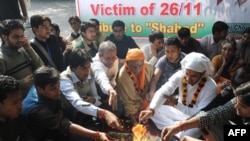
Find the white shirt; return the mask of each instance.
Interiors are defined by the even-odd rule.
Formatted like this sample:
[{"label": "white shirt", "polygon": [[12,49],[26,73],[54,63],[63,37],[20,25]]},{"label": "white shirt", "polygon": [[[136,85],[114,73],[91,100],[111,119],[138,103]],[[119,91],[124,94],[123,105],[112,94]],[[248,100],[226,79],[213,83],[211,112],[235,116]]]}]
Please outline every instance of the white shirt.
[{"label": "white shirt", "polygon": [[213,57],[221,53],[221,46],[220,42],[222,41],[220,41],[217,43],[214,42],[213,35],[211,34],[208,35],[200,39],[199,41],[204,51],[204,53],[211,61]]},{"label": "white shirt", "polygon": [[[182,69],[174,74],[170,77],[169,81],[164,84],[155,94],[151,102],[149,107],[153,109],[157,109],[159,107],[164,103],[166,99],[163,95],[167,95],[169,96],[173,94],[174,90],[178,87],[179,87],[179,95],[178,104],[174,107],[177,109],[181,111],[185,114],[190,116],[195,114],[210,103],[216,96],[217,94],[217,88],[216,84],[212,78],[208,77],[206,82],[199,94],[197,99],[196,104],[194,104],[192,108],[189,107],[183,104],[182,103],[182,78],[184,77],[184,73]],[[194,85],[187,84],[187,92],[186,105],[190,104],[191,101],[195,92],[198,87],[199,82]]]},{"label": "white shirt", "polygon": [[108,91],[116,86],[116,79],[118,72],[118,59],[116,59],[112,67],[109,68],[104,65],[101,61],[99,55],[99,53],[97,53],[95,57],[93,59],[93,63],[91,65],[92,70],[94,74],[94,78],[95,80],[99,85],[103,93],[108,94]]},{"label": "white shirt", "polygon": [[[94,80],[93,80],[89,74],[88,79],[88,80],[82,82],[85,83],[88,81],[91,81],[90,88],[90,92],[91,96],[95,97],[96,99],[95,105],[92,104],[85,101],[80,97],[78,93],[75,89],[73,83],[80,81],[77,77],[73,71],[69,70],[70,69],[69,67],[64,71],[69,71],[65,73],[69,73],[72,78],[72,82],[70,79],[62,78],[60,80],[60,89],[62,93],[65,97],[72,105],[74,108],[83,113],[89,115],[97,117],[97,113],[98,107],[101,103],[99,100],[100,98],[97,94],[97,92]],[[61,72],[64,73],[66,72]]]}]

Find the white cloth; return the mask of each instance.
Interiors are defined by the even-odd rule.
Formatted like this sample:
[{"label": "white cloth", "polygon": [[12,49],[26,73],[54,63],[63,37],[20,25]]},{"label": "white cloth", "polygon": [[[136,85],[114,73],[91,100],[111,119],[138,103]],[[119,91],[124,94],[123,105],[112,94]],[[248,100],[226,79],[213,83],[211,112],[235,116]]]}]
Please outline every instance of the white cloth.
[{"label": "white cloth", "polygon": [[91,65],[92,70],[94,74],[94,78],[95,80],[99,85],[103,93],[108,94],[109,89],[114,88],[116,85],[116,79],[118,72],[118,59],[115,61],[113,66],[109,68],[104,65],[101,61],[99,55],[99,53],[97,53],[95,57],[94,56],[93,61]]},{"label": "white cloth", "polygon": [[197,72],[203,73],[205,70],[205,77],[209,76],[214,72],[214,68],[209,58],[208,58],[204,55],[200,53],[193,52],[188,54],[182,59],[183,60],[179,63],[181,63],[182,69],[182,70],[189,69],[193,70]]},{"label": "white cloth", "polygon": [[[91,81],[90,90],[90,95],[96,98],[96,102],[95,105],[89,103],[83,100],[79,95],[75,88],[73,83],[75,83],[79,81],[79,79],[78,79],[73,71],[69,71],[69,66],[66,71],[68,70],[68,74],[72,77],[72,81],[69,79],[61,78],[60,81],[60,89],[62,93],[65,97],[72,105],[75,108],[79,111],[85,114],[97,117],[97,113],[98,107],[101,103],[99,100],[100,98],[97,94],[97,92],[94,80],[93,80],[90,75],[86,81]],[[82,82],[85,83],[87,82]]]},{"label": "white cloth", "polygon": [[[155,113],[153,117],[151,118],[159,129],[161,130],[164,126],[170,125],[176,123],[176,122],[184,120],[194,115],[207,105],[216,97],[217,93],[217,89],[216,84],[212,78],[208,77],[206,82],[199,94],[197,99],[196,104],[194,104],[192,108],[182,104],[182,80],[184,76],[184,72],[185,71],[181,70],[177,72],[171,77],[170,77],[169,81],[164,84],[155,94],[149,106],[150,108],[155,109]],[[175,107],[165,106],[162,104],[165,102],[166,98],[164,95],[170,96],[178,86],[179,88],[179,96],[177,105]],[[198,82],[194,85],[187,84],[187,92],[186,103],[187,105],[191,102],[192,98],[198,87],[199,82]],[[195,137],[200,134],[198,134],[197,130],[192,131],[194,132],[186,132],[182,134],[179,134],[182,136],[187,134],[185,133],[189,133],[188,135]]]}]

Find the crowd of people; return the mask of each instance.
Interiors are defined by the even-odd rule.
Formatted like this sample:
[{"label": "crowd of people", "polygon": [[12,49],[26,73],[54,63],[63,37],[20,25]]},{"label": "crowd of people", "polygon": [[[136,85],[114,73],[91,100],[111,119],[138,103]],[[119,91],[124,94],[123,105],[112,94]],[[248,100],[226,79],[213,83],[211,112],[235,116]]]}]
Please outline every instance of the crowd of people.
[{"label": "crowd of people", "polygon": [[[173,140],[177,138],[181,140],[200,140],[219,141],[223,140],[223,125],[233,122],[239,124],[247,124],[250,117],[249,112],[250,79],[249,75],[250,67],[250,28],[246,28],[242,34],[242,39],[238,40],[227,37],[229,27],[225,22],[215,21],[210,34],[198,40],[192,37],[189,29],[185,27],[180,28],[177,36],[167,37],[160,31],[152,31],[148,37],[148,43],[140,47],[133,38],[125,33],[125,22],[116,19],[112,24],[112,33],[107,35],[99,30],[99,19],[90,19],[84,22],[77,16],[68,17],[68,22],[73,30],[68,37],[61,37],[59,23],[52,23],[53,19],[43,15],[38,14],[30,16],[30,24],[35,37],[30,40],[24,35],[23,21],[28,14],[24,12],[23,16],[1,18],[0,29],[0,35],[2,42],[0,56],[0,141],[49,141],[68,141],[93,140],[110,141],[115,140],[102,129],[105,124],[115,130],[123,130],[123,126],[119,120],[128,119],[133,126],[139,123],[147,124],[150,119],[162,133],[161,136],[162,140]],[[208,134],[204,134],[206,130]]]}]

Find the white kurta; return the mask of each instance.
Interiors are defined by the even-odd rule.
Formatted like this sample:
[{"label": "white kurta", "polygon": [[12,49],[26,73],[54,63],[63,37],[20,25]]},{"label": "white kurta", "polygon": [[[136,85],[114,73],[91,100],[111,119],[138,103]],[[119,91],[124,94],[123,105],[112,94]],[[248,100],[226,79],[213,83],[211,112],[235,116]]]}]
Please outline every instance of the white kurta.
[{"label": "white kurta", "polygon": [[[197,99],[196,104],[194,104],[192,108],[182,104],[182,78],[184,77],[184,73],[183,70],[181,70],[177,72],[171,77],[170,77],[169,81],[164,84],[155,94],[150,104],[150,108],[155,109],[155,115],[151,118],[159,129],[161,129],[165,126],[175,124],[175,123],[180,121],[185,120],[198,112],[203,108],[205,107],[216,97],[217,93],[217,89],[216,84],[213,80],[212,78],[208,77],[206,82],[204,86],[200,92]],[[162,104],[164,103],[166,99],[164,95],[170,96],[178,86],[179,88],[179,96],[178,103],[175,107],[164,105]],[[189,105],[191,101],[195,92],[198,87],[198,83],[194,85],[187,84],[187,93],[186,104]],[[196,137],[192,135],[191,133],[191,136]],[[193,134],[197,134],[196,132]]]}]

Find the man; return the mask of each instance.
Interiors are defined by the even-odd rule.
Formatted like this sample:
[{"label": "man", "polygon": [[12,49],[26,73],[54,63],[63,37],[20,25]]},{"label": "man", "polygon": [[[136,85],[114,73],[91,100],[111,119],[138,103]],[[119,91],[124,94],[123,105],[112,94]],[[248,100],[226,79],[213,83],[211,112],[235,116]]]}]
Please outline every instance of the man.
[{"label": "man", "polygon": [[98,45],[99,46],[106,38],[106,37],[105,33],[101,32],[99,29],[100,24],[98,20],[94,18],[93,18],[89,20],[94,21],[97,27],[96,40],[96,41]]},{"label": "man", "polygon": [[[34,80],[34,86],[30,90],[27,96],[22,103],[23,105],[22,113],[26,118],[28,122],[28,126],[31,131],[32,135],[38,140],[58,140],[62,141],[67,140],[69,134],[73,134],[84,137],[93,138],[91,139],[97,140],[110,141],[111,138],[102,132],[90,130],[80,126],[71,122],[67,119],[62,116],[62,110],[60,98],[61,93],[60,90],[60,76],[58,72],[55,68],[44,67],[40,67],[35,71],[33,76]],[[104,118],[108,114],[106,112],[100,109],[95,112],[100,118]],[[115,124],[114,127],[118,127],[118,124]]]},{"label": "man", "polygon": [[119,59],[119,63],[123,64],[125,62],[125,58],[127,53],[129,49],[134,48],[138,48],[138,46],[134,40],[129,36],[125,35],[125,23],[123,21],[117,20],[112,23],[112,32],[114,32],[105,39],[105,40],[109,40],[113,42],[116,45],[117,49],[117,56]]},{"label": "man", "polygon": [[[102,107],[99,96],[98,97],[94,78],[91,69],[91,65],[92,59],[90,55],[83,49],[74,49],[70,57],[69,63],[70,62],[69,66],[65,71],[61,73],[60,86],[60,88],[62,92],[65,97],[71,104],[74,108],[73,110],[71,107],[71,114],[74,109],[76,109],[77,110],[74,115],[78,116],[87,117],[83,115],[76,112],[78,111],[82,113],[96,117],[98,116],[96,114],[98,109],[105,110],[97,107],[98,106]],[[105,119],[110,126],[112,126],[111,124],[118,122],[116,117],[113,114],[108,111],[106,111],[107,117],[106,115]],[[79,122],[87,122],[83,120]],[[81,106],[84,105],[86,106]]]},{"label": "man", "polygon": [[216,21],[213,25],[212,30],[212,34],[210,34],[200,39],[199,41],[203,50],[205,55],[211,60],[216,55],[220,54],[221,50],[221,41],[225,39],[228,33],[229,26],[224,22],[220,21]]},{"label": "man", "polygon": [[69,66],[68,65],[68,62],[69,56],[72,50],[72,45],[71,41],[65,38],[60,35],[60,28],[58,24],[54,23],[52,23],[50,29],[51,34],[55,35],[58,39],[58,43],[61,49],[64,59],[65,67]]},{"label": "man", "polygon": [[112,106],[112,110],[109,105],[106,108],[111,110],[119,116],[123,114],[123,109],[122,105],[119,101],[117,91],[115,90],[116,86],[116,78],[119,70],[118,69],[118,60],[116,55],[117,53],[117,49],[115,45],[115,44],[110,41],[105,41],[100,44],[98,53],[96,55],[93,59],[93,63],[91,65],[94,75],[94,77],[98,87],[98,93],[101,97],[102,98],[102,102],[107,103],[107,98],[108,100],[108,104]]},{"label": "man", "polygon": [[[185,57],[186,54],[181,52],[181,44],[177,37],[169,37],[164,44],[165,51],[165,55],[161,57],[158,61],[155,66],[154,73],[153,77],[150,83],[149,92],[148,91],[149,100],[151,100],[156,90],[157,90],[168,81],[168,80],[173,74],[181,69],[181,63],[180,65],[181,60]],[[173,93],[175,94],[179,91],[177,90]]]},{"label": "man", "polygon": [[[4,0],[0,0],[1,5],[0,6],[0,21],[3,21],[7,19],[17,19],[21,21],[22,22],[26,22],[27,18],[28,20],[27,8],[26,10],[25,0],[10,0],[6,1]],[[21,16],[20,10],[21,7],[22,14]],[[19,7],[20,5],[20,8]]]},{"label": "man", "polygon": [[246,28],[243,32],[243,35],[241,39],[241,41],[240,39],[237,43],[237,53],[238,57],[239,57],[243,60],[245,65],[248,66],[250,65],[250,54],[249,56],[250,52],[250,27]]},{"label": "man", "polygon": [[[9,76],[0,75],[0,126],[0,140],[3,141],[17,141],[18,137],[20,140],[20,136],[24,136],[28,135],[25,128],[25,122],[24,117],[23,119],[21,115],[22,101],[22,92],[21,94],[19,83],[13,77]],[[22,138],[22,139],[26,140],[23,138]]]},{"label": "man", "polygon": [[95,42],[97,29],[95,22],[93,21],[86,21],[88,22],[84,22],[81,26],[81,35],[80,37],[73,41],[72,42],[73,48],[80,48],[84,49],[93,57],[95,56],[98,51],[98,48],[96,40]]},{"label": "man", "polygon": [[[142,111],[140,114],[140,122],[146,122],[150,117],[159,129],[161,129],[167,125],[172,125],[179,121],[184,120],[192,116],[198,112],[207,105],[216,97],[217,93],[217,89],[216,84],[210,76],[213,71],[212,65],[210,61],[207,57],[202,54],[193,52],[185,56],[185,58],[181,61],[181,65],[182,69],[174,74],[169,79],[155,94],[149,106],[149,110]],[[199,137],[200,135],[199,129],[188,130],[177,135],[180,139],[183,135],[189,135],[195,137]],[[176,88],[179,88],[179,98],[177,99],[171,97]],[[162,105],[166,100],[166,105]]]},{"label": "man", "polygon": [[157,62],[159,59],[159,58],[163,56],[165,51],[163,46],[164,42],[164,34],[160,31],[153,31],[149,36],[149,41],[150,43],[145,45],[141,48],[144,53],[145,57],[145,61],[147,61],[154,66]]},{"label": "man", "polygon": [[117,79],[117,91],[124,105],[125,112],[125,116],[129,118],[131,121],[132,125],[136,125],[139,121],[139,114],[141,110],[145,110],[148,105],[148,102],[146,94],[148,92],[149,82],[150,82],[153,75],[153,68],[151,64],[145,61],[144,53],[139,49],[138,48],[134,48],[129,50],[126,56],[126,61],[125,63],[120,70]]},{"label": "man", "polygon": [[29,89],[33,83],[32,76],[33,71],[39,67],[43,65],[43,63],[39,56],[38,56],[32,48],[27,37],[25,37],[23,24],[18,20],[12,20],[14,19],[10,20],[6,20],[2,23],[1,32],[1,37],[3,41],[3,44],[1,45],[0,60],[0,74],[3,75],[8,75],[13,77],[18,80],[21,86],[22,91],[25,97]]},{"label": "man", "polygon": [[67,38],[68,40],[72,41],[78,38],[79,36],[80,38],[81,33],[80,29],[81,25],[81,21],[79,17],[77,16],[72,16],[70,17],[69,17],[68,21],[73,31],[71,33]]},{"label": "man", "polygon": [[181,27],[178,31],[178,38],[181,43],[181,51],[187,54],[191,53],[192,52],[204,53],[203,52],[202,48],[199,42],[195,39],[191,37],[191,34],[189,28],[183,27]]},{"label": "man", "polygon": [[51,34],[50,33],[51,20],[50,18],[43,15],[34,15],[30,17],[30,22],[32,29],[33,33],[35,34],[35,38],[31,40],[31,45],[33,48],[43,61],[46,66],[50,66],[55,68],[59,71],[61,72],[62,71],[65,69],[62,52],[60,48],[60,45],[57,37]]},{"label": "man", "polygon": [[[223,126],[221,130],[221,131],[212,129],[211,126],[217,125],[222,123],[224,124],[229,120],[231,121],[233,118],[238,117],[239,122],[237,123],[240,125],[245,125],[249,126],[249,117],[250,119],[249,110],[250,110],[249,95],[250,84],[249,82],[250,78],[249,71],[250,71],[249,67],[243,67],[239,69],[238,69],[232,79],[232,86],[234,90],[233,90],[228,94],[232,96],[231,100],[230,100],[222,105],[221,103],[212,109],[208,110],[210,111],[203,110],[190,119],[181,122],[181,124],[178,124],[164,127],[161,134],[162,140],[166,141],[170,139],[173,135],[177,134],[179,131],[183,130],[187,130],[191,128],[204,128],[209,131],[209,135],[215,135],[216,139],[217,140],[209,140],[209,137],[205,140],[212,141],[218,141],[227,140],[222,138],[224,138],[224,131]],[[208,127],[209,125],[210,129],[206,127]]]},{"label": "man", "polygon": [[0,97],[0,140],[3,141],[13,141],[17,139],[18,135],[16,128],[20,128],[17,126],[7,126],[12,124],[9,123],[10,118],[11,119],[16,118],[21,114],[21,109],[22,105],[21,104],[22,98],[22,94],[19,89],[19,83],[12,77],[8,76],[0,75],[0,92],[1,90]]}]

